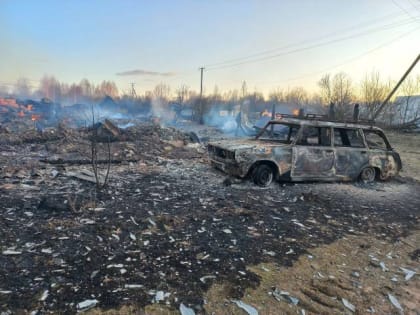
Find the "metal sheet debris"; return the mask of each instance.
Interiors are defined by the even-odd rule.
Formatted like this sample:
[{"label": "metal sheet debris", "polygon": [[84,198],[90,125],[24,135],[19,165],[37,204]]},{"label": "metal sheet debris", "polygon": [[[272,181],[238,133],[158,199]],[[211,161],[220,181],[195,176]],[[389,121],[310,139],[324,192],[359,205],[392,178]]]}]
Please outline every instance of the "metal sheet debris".
[{"label": "metal sheet debris", "polygon": [[396,297],[391,294],[388,294],[388,297],[393,306],[397,308],[401,313],[403,313],[403,309]]},{"label": "metal sheet debris", "polygon": [[181,315],[195,315],[195,313],[193,309],[186,306],[182,303],[181,303],[179,308]]},{"label": "metal sheet debris", "polygon": [[356,307],[346,299],[344,298],[341,299],[345,307],[352,311],[354,313],[356,311]]},{"label": "metal sheet debris", "polygon": [[291,296],[289,292],[281,290],[277,288],[276,287],[272,293],[272,294],[275,299],[279,301],[285,301],[294,305],[296,305],[299,303],[299,299],[295,297]]},{"label": "metal sheet debris", "polygon": [[257,309],[250,305],[243,302],[244,301],[238,300],[232,300],[233,304],[234,303],[240,308],[246,311],[248,315],[258,315],[258,313]]},{"label": "metal sheet debris", "polygon": [[411,279],[416,273],[416,271],[412,270],[402,267],[399,268],[403,271],[403,272],[405,275],[405,281],[407,281]]},{"label": "metal sheet debris", "polygon": [[94,307],[99,303],[99,301],[95,299],[88,299],[78,303],[77,306],[77,310],[80,311],[85,311]]}]

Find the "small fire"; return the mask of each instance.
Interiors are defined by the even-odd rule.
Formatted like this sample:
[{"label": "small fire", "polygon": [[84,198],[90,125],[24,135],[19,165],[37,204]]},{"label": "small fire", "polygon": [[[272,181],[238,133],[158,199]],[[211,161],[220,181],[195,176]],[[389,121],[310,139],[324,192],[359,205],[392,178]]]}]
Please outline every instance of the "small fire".
[{"label": "small fire", "polygon": [[21,118],[25,116],[25,114],[23,110],[19,111],[17,115],[19,116],[17,117],[21,117]]},{"label": "small fire", "polygon": [[33,105],[29,104],[31,105],[27,105],[27,111],[32,111],[33,109]]},{"label": "small fire", "polygon": [[32,113],[31,118],[32,121],[36,121],[40,119],[41,117],[42,116],[37,114],[33,114]]},{"label": "small fire", "polygon": [[0,106],[4,106],[7,107],[7,106],[15,108],[19,108],[19,106],[16,101],[17,100],[13,99],[0,98]]},{"label": "small fire", "polygon": [[264,109],[260,114],[261,117],[270,117],[272,116],[272,112],[271,114],[267,109]]},{"label": "small fire", "polygon": [[292,115],[297,116],[299,115],[299,109],[293,109],[292,114]]}]

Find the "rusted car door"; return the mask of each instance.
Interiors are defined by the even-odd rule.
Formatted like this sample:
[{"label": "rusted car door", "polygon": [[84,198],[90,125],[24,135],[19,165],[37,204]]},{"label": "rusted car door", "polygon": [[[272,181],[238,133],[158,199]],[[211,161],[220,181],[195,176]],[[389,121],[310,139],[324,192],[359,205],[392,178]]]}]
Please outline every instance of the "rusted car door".
[{"label": "rusted car door", "polygon": [[362,168],[369,163],[369,151],[366,147],[363,139],[363,135],[361,129],[353,128],[333,128],[333,141],[335,152],[335,164],[336,176],[343,179],[348,180],[357,178]]},{"label": "rusted car door", "polygon": [[331,138],[332,129],[328,127],[304,126],[299,138],[293,148],[292,167],[291,176],[292,180],[302,180],[325,179],[334,178],[335,173],[334,166],[335,155],[331,143]]},{"label": "rusted car door", "polygon": [[366,143],[370,150],[369,151],[370,161],[371,165],[380,169],[380,174],[381,179],[385,179],[391,176],[397,175],[402,166],[400,158],[398,153],[394,152],[387,139],[385,135],[382,131],[378,130],[368,130],[364,129],[363,131],[366,141]]}]

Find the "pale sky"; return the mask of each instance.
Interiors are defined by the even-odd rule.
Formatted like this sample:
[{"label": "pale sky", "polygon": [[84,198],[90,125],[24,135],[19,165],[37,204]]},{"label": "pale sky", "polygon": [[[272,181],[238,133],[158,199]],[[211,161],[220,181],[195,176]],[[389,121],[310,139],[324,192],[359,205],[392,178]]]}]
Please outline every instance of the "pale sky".
[{"label": "pale sky", "polygon": [[[398,80],[420,51],[420,0],[358,0],[346,1],[328,0],[308,1],[244,0],[158,1],[98,0],[48,1],[0,0],[0,85],[14,84],[19,77],[27,77],[35,87],[43,75],[54,75],[60,82],[73,83],[86,78],[97,84],[103,80],[113,80],[121,90],[128,91],[130,82],[134,82],[138,95],[162,82],[169,84],[173,91],[183,84],[198,92],[200,78],[199,67],[205,67],[204,78],[205,93],[212,93],[215,85],[222,91],[241,87],[242,82],[246,80],[249,91],[257,90],[266,93],[273,89],[301,86],[309,90],[316,90],[316,83],[323,74],[343,71],[349,74],[357,84],[367,72],[379,71],[384,79]],[[419,64],[413,74],[420,74]]]}]

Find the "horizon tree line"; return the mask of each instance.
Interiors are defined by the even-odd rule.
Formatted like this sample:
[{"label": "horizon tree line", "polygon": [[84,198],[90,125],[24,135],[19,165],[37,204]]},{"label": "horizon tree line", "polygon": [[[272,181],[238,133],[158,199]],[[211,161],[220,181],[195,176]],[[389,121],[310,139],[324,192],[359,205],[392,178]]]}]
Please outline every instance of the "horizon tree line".
[{"label": "horizon tree line", "polygon": [[[396,83],[391,80],[384,80],[377,70],[366,74],[360,82],[353,81],[346,72],[339,72],[333,75],[328,72],[317,81],[318,91],[310,93],[305,88],[300,86],[284,89],[278,87],[273,89],[266,95],[256,89],[249,93],[246,81],[243,81],[239,89],[233,89],[222,92],[216,84],[212,93],[205,95],[200,101],[198,92],[183,83],[172,93],[171,88],[167,83],[158,83],[153,90],[144,92],[135,99],[139,103],[149,103],[164,111],[172,101],[184,106],[194,106],[199,103],[204,104],[204,108],[208,108],[216,104],[230,107],[245,101],[252,104],[290,104],[303,109],[318,108],[324,109],[331,103],[335,104],[337,117],[349,116],[353,109],[353,105],[357,103],[361,105],[363,109],[362,114],[367,118],[371,118]],[[47,98],[56,103],[68,105],[72,104],[97,102],[105,96],[109,96],[117,100],[131,100],[132,96],[119,90],[115,82],[105,80],[97,85],[87,79],[83,79],[78,83],[62,83],[53,76],[45,75],[40,81],[39,88],[34,90],[28,80],[24,78],[18,79],[12,93],[4,89],[0,91],[0,96],[11,95],[20,98],[34,98],[38,99]],[[402,124],[413,118],[411,107],[413,96],[420,95],[420,75],[415,76],[411,75],[404,82],[397,93],[406,96],[392,106],[387,106],[381,116],[382,120],[391,123],[397,119]],[[415,117],[420,116],[417,109]]]}]

